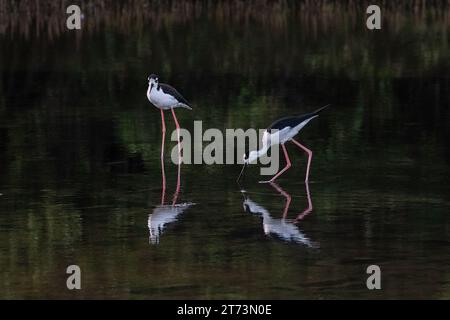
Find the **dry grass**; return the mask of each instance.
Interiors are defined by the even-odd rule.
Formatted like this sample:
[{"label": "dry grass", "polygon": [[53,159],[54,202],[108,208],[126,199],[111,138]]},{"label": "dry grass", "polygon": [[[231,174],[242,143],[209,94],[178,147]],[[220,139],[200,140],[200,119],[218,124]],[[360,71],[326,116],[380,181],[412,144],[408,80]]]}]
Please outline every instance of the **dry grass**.
[{"label": "dry grass", "polygon": [[[84,1],[77,1],[85,17],[83,24],[83,32],[93,33],[109,28],[126,32],[142,30],[147,24],[157,29],[169,24],[185,24],[197,19],[204,18],[211,19],[225,26],[230,23],[246,24],[251,23],[259,23],[271,28],[275,32],[284,28],[288,19],[297,19],[303,28],[316,33],[317,29],[332,30],[337,25],[343,23],[356,27],[365,17],[365,9],[370,2],[351,0],[342,1],[326,0],[302,0],[298,1],[278,0],[256,0],[244,1],[240,0],[224,1],[193,0],[189,1],[149,0],[128,0],[122,1],[104,0]],[[44,36],[51,40],[57,38],[66,31],[65,25],[66,17],[65,9],[73,1],[61,0],[52,1],[34,0],[0,0],[0,35],[12,37],[19,36],[27,38]],[[401,26],[405,18],[412,19],[415,25],[424,25],[428,23],[441,24],[445,27],[450,26],[450,0],[412,0],[394,1],[385,0],[376,2],[382,7],[383,21],[394,28]]]}]

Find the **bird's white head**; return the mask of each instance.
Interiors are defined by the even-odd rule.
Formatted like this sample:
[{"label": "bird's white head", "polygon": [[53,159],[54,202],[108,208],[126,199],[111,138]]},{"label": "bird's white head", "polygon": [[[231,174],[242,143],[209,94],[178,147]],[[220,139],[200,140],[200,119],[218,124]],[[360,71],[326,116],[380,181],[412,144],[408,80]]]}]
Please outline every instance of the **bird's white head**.
[{"label": "bird's white head", "polygon": [[148,77],[148,81],[150,89],[150,91],[153,87],[158,85],[158,76],[156,74],[152,74]]},{"label": "bird's white head", "polygon": [[254,162],[259,156],[259,155],[258,151],[251,151],[247,157],[247,154],[244,154],[243,158],[244,162],[244,164],[248,164]]}]

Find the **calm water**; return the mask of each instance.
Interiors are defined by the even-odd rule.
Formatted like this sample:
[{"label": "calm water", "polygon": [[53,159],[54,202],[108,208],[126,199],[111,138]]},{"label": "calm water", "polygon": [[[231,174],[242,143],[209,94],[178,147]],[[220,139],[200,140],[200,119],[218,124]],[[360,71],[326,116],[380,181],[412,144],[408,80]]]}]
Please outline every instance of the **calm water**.
[{"label": "calm water", "polygon": [[[303,14],[266,20],[249,19],[244,23],[201,13],[190,20],[141,21],[139,27],[107,26],[80,33],[62,31],[51,36],[45,33],[15,34],[6,31],[0,35],[0,298],[290,298],[450,298],[450,35],[450,20],[419,20],[413,15],[388,21],[382,31],[370,34],[364,27],[364,17],[344,12],[333,21]],[[329,102],[334,105],[302,131],[299,140],[314,151],[309,187],[312,210],[308,213],[308,194],[303,180],[306,158],[293,144],[288,147],[294,167],[277,182],[279,186],[259,185],[259,169],[255,165],[246,177],[243,195],[235,182],[240,165],[184,165],[181,169],[181,190],[171,207],[176,185],[177,167],[170,162],[168,152],[176,144],[166,139],[166,185],[165,206],[161,206],[161,171],[159,156],[161,139],[159,111],[146,101],[147,75],[154,72],[179,89],[195,108],[176,112],[182,126],[192,130],[194,120],[203,120],[203,128],[264,128],[278,117],[310,111]],[[77,263],[82,269],[82,290],[75,292],[66,289],[66,266]],[[366,290],[366,266],[377,263],[382,268],[382,291]],[[165,114],[169,132],[175,127],[169,113]],[[283,215],[288,197],[291,201],[284,220]]]}]

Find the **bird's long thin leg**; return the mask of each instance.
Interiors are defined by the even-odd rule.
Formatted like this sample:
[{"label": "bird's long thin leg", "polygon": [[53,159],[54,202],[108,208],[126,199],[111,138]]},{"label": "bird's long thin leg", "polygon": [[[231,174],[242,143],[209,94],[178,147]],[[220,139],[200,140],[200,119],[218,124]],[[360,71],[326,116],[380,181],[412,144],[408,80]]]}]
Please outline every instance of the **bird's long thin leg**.
[{"label": "bird's long thin leg", "polygon": [[309,189],[309,185],[306,181],[305,186],[308,203],[308,207],[301,213],[297,216],[294,222],[295,223],[296,223],[301,220],[311,212],[312,212],[313,208],[312,202]]},{"label": "bird's long thin leg", "polygon": [[178,151],[178,159],[179,165],[181,162],[181,151],[180,134],[180,127],[176,116],[173,108],[171,108],[172,113],[176,126],[177,133]]},{"label": "bird's long thin leg", "polygon": [[175,204],[180,190],[180,182],[181,162],[181,151],[180,132],[180,127],[173,108],[171,108],[172,113],[176,126],[177,133],[178,151],[178,168],[177,181],[177,185],[173,200],[173,205]]},{"label": "bird's long thin leg", "polygon": [[165,134],[166,130],[164,116],[164,112],[165,111],[161,110],[162,130],[162,134],[161,153],[161,160],[162,180],[162,188],[161,205],[163,205],[164,204],[166,187],[166,182],[164,166],[164,154],[165,138]]},{"label": "bird's long thin leg", "polygon": [[291,167],[291,162],[288,155],[287,150],[284,144],[281,144],[285,157],[287,163],[285,167],[274,176],[274,177],[267,181],[260,181],[260,183],[269,183],[273,182],[282,174]]},{"label": "bird's long thin leg", "polygon": [[285,197],[286,201],[285,208],[284,207],[282,218],[285,219],[287,218],[287,215],[290,205],[292,199],[290,195],[285,191],[277,184],[275,182],[271,182],[273,183],[270,183],[272,187],[274,187],[281,195]]},{"label": "bird's long thin leg", "polygon": [[305,180],[306,184],[309,180],[310,164],[311,164],[312,156],[312,151],[307,148],[297,141],[293,139],[291,139],[291,141],[303,150],[308,154],[308,158],[306,174]]}]

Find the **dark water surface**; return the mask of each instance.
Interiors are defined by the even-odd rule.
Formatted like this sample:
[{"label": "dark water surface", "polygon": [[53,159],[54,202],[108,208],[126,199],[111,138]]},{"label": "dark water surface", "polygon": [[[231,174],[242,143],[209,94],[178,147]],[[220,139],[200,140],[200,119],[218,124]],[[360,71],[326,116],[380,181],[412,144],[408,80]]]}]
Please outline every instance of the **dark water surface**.
[{"label": "dark water surface", "polygon": [[[364,16],[349,17],[343,12],[341,20],[283,17],[282,22],[250,20],[245,23],[201,15],[191,21],[166,21],[158,26],[145,20],[140,28],[108,28],[77,34],[64,31],[59,36],[0,34],[0,298],[333,298],[450,298],[450,33],[449,20],[417,20],[411,16],[391,20],[376,34],[364,28]],[[278,182],[280,191],[270,185],[261,185],[257,166],[251,169],[245,181],[245,195],[235,183],[240,165],[184,165],[181,169],[181,189],[174,207],[170,206],[176,185],[177,169],[168,156],[174,142],[166,139],[166,163],[167,185],[165,206],[161,206],[160,114],[146,99],[147,75],[158,72],[162,81],[174,84],[193,105],[194,111],[177,110],[180,125],[192,131],[194,120],[203,120],[203,128],[263,128],[281,116],[307,112],[330,102],[334,105],[300,132],[299,140],[314,151],[309,188],[313,210],[293,224],[293,220],[309,206],[304,180],[306,157],[295,145],[287,145],[294,165]],[[77,263],[82,269],[82,291],[66,290],[66,266]],[[382,269],[382,291],[369,291],[366,287],[366,268],[373,263]],[[174,126],[170,113],[165,113],[169,135]],[[288,197],[292,199],[285,220],[281,220]],[[161,233],[152,228],[167,220]],[[259,208],[259,214],[248,211],[249,205]],[[289,230],[294,241],[283,238]]]}]

